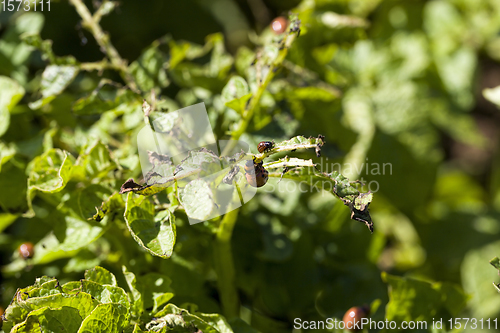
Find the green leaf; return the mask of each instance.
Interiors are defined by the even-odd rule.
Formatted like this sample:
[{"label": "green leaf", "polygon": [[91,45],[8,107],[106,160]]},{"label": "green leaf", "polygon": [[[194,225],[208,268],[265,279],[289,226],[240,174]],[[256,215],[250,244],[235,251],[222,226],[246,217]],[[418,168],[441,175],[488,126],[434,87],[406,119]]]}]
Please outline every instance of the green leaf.
[{"label": "green leaf", "polygon": [[245,108],[248,101],[252,95],[250,92],[247,82],[242,77],[238,76],[233,76],[222,90],[221,95],[222,100],[225,104],[227,106],[233,109],[238,112],[242,112]]},{"label": "green leaf", "polygon": [[129,294],[128,292],[131,302],[131,315],[132,319],[136,319],[140,317],[144,310],[144,299],[141,292],[139,290],[140,287],[136,276],[133,272],[128,271],[127,267],[124,264],[121,268],[130,291]]},{"label": "green leaf", "polygon": [[164,258],[169,258],[172,254],[176,236],[176,228],[173,220],[174,216],[167,210],[160,211],[155,216],[155,211],[154,206],[147,197],[139,197],[134,199],[134,193],[128,193],[125,214],[125,219],[128,227],[134,239],[145,249],[152,254]]},{"label": "green leaf", "polygon": [[191,313],[172,304],[168,304],[163,310],[156,314],[156,318],[146,325],[146,329],[157,331],[165,327],[181,332],[195,331],[199,330],[205,333],[233,333],[233,331],[225,319],[225,318],[217,314]]},{"label": "green leaf", "polygon": [[[0,76],[0,137],[6,132],[9,126],[10,122],[10,112],[14,107],[21,99],[25,93],[24,88],[20,85],[14,80],[8,77]],[[7,153],[0,153],[0,163],[3,159],[2,155],[7,155]]]},{"label": "green leaf", "polygon": [[482,91],[483,95],[486,99],[500,107],[500,86],[498,86],[494,88],[487,88]]},{"label": "green leaf", "polygon": [[5,314],[6,320],[4,323],[4,328],[23,322],[28,314],[38,309],[46,307],[53,308],[51,309],[67,306],[77,310],[81,318],[86,318],[99,303],[97,300],[93,300],[91,295],[82,292],[70,295],[59,293],[53,295],[42,297],[35,297],[29,298],[23,294],[22,290],[17,293],[12,302],[6,310]]},{"label": "green leaf", "polygon": [[212,199],[213,195],[212,191],[208,183],[202,179],[197,179],[188,183],[183,190],[180,191],[180,195],[179,199],[183,206],[186,211],[186,214],[191,218],[199,220],[206,220],[206,218],[210,216],[214,207],[214,203]]},{"label": "green leaf", "polygon": [[[82,280],[80,283],[76,282],[74,283],[80,286],[80,291],[90,294],[93,298],[104,304],[106,303],[119,304],[125,308],[127,313],[129,309],[130,305],[127,295],[122,288],[109,285],[102,285],[98,283],[86,280]],[[66,285],[62,287],[65,288]]]},{"label": "green leaf", "polygon": [[82,320],[77,309],[70,307],[65,306],[58,308],[51,309],[53,308],[46,307],[32,311],[27,318],[26,321],[15,326],[11,332],[66,332],[70,333],[72,332],[76,333],[81,325]]},{"label": "green leaf", "polygon": [[[105,185],[96,184],[92,184],[84,188],[81,188],[74,192],[68,200],[64,202],[64,207],[59,208],[63,210],[67,208],[71,209],[76,216],[84,220],[89,220],[94,219],[96,210],[100,213],[102,213],[102,218],[96,222],[100,222],[104,219],[105,215],[102,210],[98,208],[106,200],[110,200],[112,193],[112,189]],[[101,224],[107,225],[107,221],[106,221]],[[112,212],[116,214],[116,210]]]},{"label": "green leaf", "polygon": [[111,213],[111,214],[123,209],[125,206],[125,204],[121,195],[117,192],[116,192],[110,196],[106,201],[104,201],[100,207],[95,207],[97,211],[97,213],[91,218],[94,220],[98,222],[102,221],[106,215]]},{"label": "green leaf", "polygon": [[167,276],[162,274],[154,273],[149,273],[145,275],[138,277],[140,292],[144,301],[144,310],[152,308],[151,313],[156,313],[162,306],[166,305],[169,300],[173,297],[171,286],[171,279]]},{"label": "green leaf", "polygon": [[208,43],[203,46],[198,45],[185,41],[176,41],[172,40],[169,42],[170,50],[170,68],[174,68],[185,59],[191,60],[202,56],[209,52],[212,46]]},{"label": "green leaf", "polygon": [[32,201],[34,198],[37,191],[48,193],[56,193],[64,189],[68,182],[71,178],[73,169],[74,159],[71,155],[66,152],[59,149],[52,149],[37,157],[31,162],[31,168],[28,179],[28,187],[27,198],[29,209],[29,211],[25,214],[30,217],[34,216],[34,212],[32,208]]},{"label": "green leaf", "polygon": [[132,318],[139,318],[144,311],[152,308],[151,313],[154,314],[172,298],[173,294],[170,287],[171,281],[168,276],[156,273],[150,273],[143,276],[136,277],[134,273],[128,271],[124,265],[122,268],[130,290],[129,294],[132,301],[131,306]]},{"label": "green leaf", "polygon": [[[121,187],[120,193],[124,193],[133,192],[140,195],[149,196],[160,192],[177,182],[177,186],[184,186],[186,182],[183,178],[189,178],[194,175],[198,175],[198,177],[210,176],[215,173],[221,171],[220,162],[219,158],[212,152],[205,149],[201,149],[198,151],[189,151],[188,156],[177,165],[167,162],[156,164],[152,170],[145,176],[146,185],[140,185],[136,183],[131,179],[127,180]],[[177,172],[173,175],[176,169],[181,171]]]},{"label": "green leaf", "polygon": [[498,278],[498,272],[493,269],[485,262],[486,258],[491,257],[492,253],[500,253],[500,242],[496,241],[482,247],[469,250],[463,258],[461,266],[461,279],[464,290],[472,295],[469,306],[473,317],[478,318],[489,318],[497,316],[500,305],[500,298],[497,292],[492,288],[491,283]]},{"label": "green leaf", "polygon": [[147,92],[154,88],[166,88],[169,84],[165,68],[166,59],[163,54],[158,50],[159,42],[156,41],[142,53],[138,60],[134,61],[129,67],[131,73],[141,90]]},{"label": "green leaf", "polygon": [[102,87],[99,87],[87,96],[81,98],[75,101],[73,105],[73,111],[79,115],[87,115],[100,114],[115,109],[123,104],[133,106],[141,102],[140,97],[130,90],[125,88],[117,89],[107,90]]},{"label": "green leaf", "polygon": [[[354,187],[352,182],[337,171],[328,174],[319,171],[312,167],[298,167],[284,173],[283,178],[291,179],[302,182],[309,185],[318,190],[320,185],[324,189],[328,189],[346,205],[351,209],[351,219],[364,223],[373,234],[374,225],[369,212],[369,205],[373,198],[372,193],[362,193]],[[281,177],[281,173],[274,173],[269,176],[277,176]],[[298,164],[293,162],[289,165],[292,167]],[[286,165],[286,162],[282,164]]]},{"label": "green leaf", "polygon": [[16,220],[19,216],[20,215],[16,215],[7,213],[0,213],[0,232],[1,232]]},{"label": "green leaf", "polygon": [[490,260],[490,264],[497,269],[500,270],[500,259],[497,257],[494,258]]},{"label": "green leaf", "polygon": [[85,274],[85,278],[86,280],[95,282],[99,284],[106,285],[117,286],[117,284],[116,277],[110,272],[103,268],[99,266],[97,266],[92,269],[86,271]]},{"label": "green leaf", "polygon": [[28,180],[28,186],[31,191],[37,190],[42,192],[51,193],[55,193],[61,191],[67,184],[71,177],[71,173],[74,160],[70,154],[60,149],[52,149],[34,159]]},{"label": "green leaf", "polygon": [[29,104],[30,108],[37,109],[50,102],[58,95],[71,83],[78,73],[79,71],[78,67],[67,65],[48,65],[45,69],[42,75],[41,88],[41,92],[42,98],[35,102]]},{"label": "green leaf", "polygon": [[248,102],[252,96],[252,94],[250,93],[245,95],[240,98],[235,99],[224,104],[228,107],[240,113],[244,111]]},{"label": "green leaf", "polygon": [[98,141],[91,146],[86,148],[85,152],[80,155],[76,163],[79,166],[83,167],[85,174],[85,179],[100,179],[106,177],[108,173],[118,168],[117,164],[111,156],[108,148],[104,144]]},{"label": "green leaf", "polygon": [[163,191],[167,188],[171,186],[175,183],[175,179],[172,177],[163,177],[158,174],[153,174],[149,181],[147,185],[141,185],[134,182],[133,179],[129,179],[122,185],[119,193],[122,194],[132,192],[141,195],[146,196],[150,196],[158,193]]},{"label": "green leaf", "polygon": [[117,286],[115,276],[99,266],[86,272],[85,277],[92,280],[71,281],[60,287],[58,280],[44,276],[37,279],[33,285],[23,289],[18,290],[13,300],[5,312],[7,330],[16,324],[15,330],[22,332],[32,332],[33,327],[44,329],[50,332],[59,332],[63,331],[76,332],[120,332],[128,325],[130,304],[127,295],[123,289]]},{"label": "green leaf", "polygon": [[409,278],[402,278],[382,272],[382,279],[389,284],[389,302],[386,309],[386,319],[390,321],[393,320],[399,323],[403,321],[415,321],[422,320],[430,322],[434,317],[443,318],[449,318],[457,316],[465,307],[468,297],[460,288],[448,283],[431,283]]},{"label": "green leaf", "polygon": [[124,328],[128,325],[128,316],[126,308],[120,304],[106,303],[108,304],[101,304],[96,307],[89,316],[84,319],[78,332],[79,333],[96,333],[100,332],[105,333],[121,333]]},{"label": "green leaf", "polygon": [[[44,17],[43,13],[30,11],[31,12],[22,12],[15,18],[13,23],[9,29],[4,33],[0,42],[0,53],[2,53],[9,59],[13,66],[17,69],[27,62],[32,52],[32,47],[19,42],[21,34],[33,34],[40,33],[44,24]],[[14,71],[13,76],[19,79],[24,79],[23,75],[18,72]]]}]

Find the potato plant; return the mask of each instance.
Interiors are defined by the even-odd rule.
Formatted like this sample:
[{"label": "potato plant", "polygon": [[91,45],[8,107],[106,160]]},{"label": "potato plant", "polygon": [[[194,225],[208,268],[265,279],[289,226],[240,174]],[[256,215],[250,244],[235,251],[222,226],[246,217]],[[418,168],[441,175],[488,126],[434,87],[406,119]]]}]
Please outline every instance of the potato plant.
[{"label": "potato plant", "polygon": [[[12,11],[0,6],[0,226],[2,331],[7,332],[308,332],[343,332],[343,326],[326,327],[325,323],[343,323],[360,318],[394,323],[395,327],[363,328],[367,331],[403,331],[402,322],[425,322],[422,332],[457,332],[457,318],[481,318],[484,331],[497,331],[500,302],[498,278],[488,261],[499,271],[500,175],[498,165],[498,116],[492,115],[500,104],[500,88],[485,86],[487,69],[500,74],[500,5],[496,0],[376,1],[235,1],[136,2],[53,0],[50,11]],[[144,151],[152,168],[145,171],[138,138],[145,129],[154,135],[175,132],[176,112],[203,102],[216,145],[191,149],[177,163],[157,149]],[[226,195],[243,204],[233,208],[221,207],[218,197]]]}]

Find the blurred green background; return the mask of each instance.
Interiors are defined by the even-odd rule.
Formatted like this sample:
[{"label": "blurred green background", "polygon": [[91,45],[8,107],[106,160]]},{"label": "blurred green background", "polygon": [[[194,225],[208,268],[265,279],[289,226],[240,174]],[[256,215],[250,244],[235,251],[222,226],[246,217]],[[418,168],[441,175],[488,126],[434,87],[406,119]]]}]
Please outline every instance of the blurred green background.
[{"label": "blurred green background", "polygon": [[[341,318],[349,307],[372,303],[374,319],[410,320],[459,317],[492,319],[500,317],[500,296],[491,283],[500,279],[488,260],[500,255],[500,159],[499,150],[500,104],[499,92],[483,90],[500,86],[500,2],[496,0],[312,0],[296,1],[274,0],[155,0],[147,1],[124,1],[100,22],[122,58],[128,61],[143,94],[146,98],[154,87],[161,107],[172,110],[204,101],[218,139],[225,139],[241,116],[221,103],[221,90],[232,75],[241,75],[251,83],[249,71],[257,49],[280,38],[268,28],[274,17],[298,13],[302,30],[275,79],[271,82],[242,140],[251,143],[253,153],[259,140],[284,140],[296,135],[327,137],[321,160],[311,152],[297,152],[296,157],[311,158],[329,172],[332,164],[366,166],[349,176],[366,181],[375,193],[370,208],[376,231],[371,235],[363,224],[349,220],[349,210],[329,192],[286,191],[287,181],[272,179],[240,213],[231,239],[243,319],[262,332],[292,332],[294,318],[318,320],[330,317]],[[22,91],[19,102],[11,104],[6,81],[0,91],[0,243],[2,271],[0,306],[7,307],[17,288],[32,284],[36,277],[45,274],[64,280],[81,278],[83,271],[98,264],[119,273],[123,264],[138,274],[152,271],[170,276],[176,305],[190,301],[206,312],[221,312],[212,261],[212,233],[210,223],[189,226],[181,212],[178,218],[177,242],[172,259],[165,260],[148,255],[137,246],[121,246],[120,242],[133,242],[122,222],[122,213],[94,239],[66,253],[47,250],[27,264],[15,251],[25,240],[42,247],[42,240],[59,229],[73,190],[83,191],[77,184],[58,194],[39,195],[33,200],[34,218],[22,217],[29,207],[26,198],[30,161],[53,147],[67,150],[76,157],[97,139],[108,146],[121,171],[91,178],[83,187],[105,184],[112,193],[128,178],[140,178],[134,136],[143,123],[139,100],[120,100],[113,85],[105,85],[97,111],[75,110],[75,101],[92,93],[103,77],[124,84],[116,70],[80,71],[63,92],[57,92],[39,108],[30,104],[40,99],[41,75],[50,58],[24,41],[27,32],[51,41],[56,57],[73,56],[78,63],[99,62],[105,57],[91,34],[79,25],[80,17],[67,1],[51,1],[50,12],[0,12],[0,75],[15,80]],[[209,37],[211,52],[191,57]],[[374,172],[374,164],[390,163],[390,172]],[[58,58],[54,63],[71,63],[67,58]]]}]

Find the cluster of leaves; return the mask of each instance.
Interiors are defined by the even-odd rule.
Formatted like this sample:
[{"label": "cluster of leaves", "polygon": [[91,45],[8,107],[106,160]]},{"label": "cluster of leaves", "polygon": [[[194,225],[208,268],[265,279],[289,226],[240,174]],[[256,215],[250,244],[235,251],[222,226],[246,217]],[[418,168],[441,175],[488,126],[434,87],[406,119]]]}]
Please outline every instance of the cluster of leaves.
[{"label": "cluster of leaves", "polygon": [[[488,193],[469,172],[475,165],[457,156],[458,167],[445,163],[440,139],[443,135],[479,150],[487,145],[470,114],[475,102],[474,85],[481,54],[499,61],[500,6],[496,0],[382,1],[354,1],[304,0],[296,7],[287,33],[278,36],[269,29],[251,37],[254,47],[241,46],[233,55],[227,51],[222,33],[207,36],[204,46],[166,36],[156,40],[128,65],[99,26],[103,14],[116,21],[121,17],[111,13],[115,2],[104,1],[92,16],[81,0],[70,1],[106,56],[102,61],[84,62],[72,56],[56,56],[51,42],[40,37],[45,18],[41,12],[19,13],[2,22],[0,51],[0,245],[6,265],[2,267],[2,298],[4,305],[15,296],[6,314],[6,330],[56,330],[62,325],[69,331],[117,331],[290,332],[295,318],[320,321],[327,317],[339,318],[353,305],[372,304],[372,318],[400,321],[458,317],[491,317],[499,315],[500,299],[487,278],[491,272],[486,261],[500,251],[500,177],[497,159],[492,163]],[[221,218],[190,226],[187,217],[205,201],[185,200],[166,177],[148,178],[144,186],[135,138],[143,126],[168,112],[204,101],[215,137],[246,141],[255,153],[242,156],[264,162],[271,179],[247,205]],[[35,256],[27,261],[14,251],[23,241],[35,243]],[[83,281],[60,284],[54,278],[39,278],[34,286],[23,289],[41,275],[57,276],[60,281],[72,281],[96,265],[106,266],[88,271]],[[260,140],[275,140],[275,149],[259,154],[255,148]],[[323,139],[315,138],[321,132],[329,143],[321,146],[322,160],[311,152]],[[498,90],[485,90],[485,97],[499,104]],[[377,225],[372,236],[357,219],[373,229],[368,206]],[[355,186],[355,179],[366,179],[366,187]],[[187,160],[182,170],[197,168]],[[389,169],[377,168],[388,163]]]},{"label": "cluster of leaves", "polygon": [[[78,281],[71,281],[61,285],[57,279],[44,276],[37,279],[34,285],[18,290],[12,302],[4,314],[4,329],[13,332],[36,332],[40,331],[63,332],[126,332],[140,333],[144,331],[136,323],[140,318],[148,323],[144,326],[150,331],[159,332],[173,331],[182,332],[233,332],[228,323],[220,316],[188,311],[167,303],[172,297],[169,277],[153,274],[149,274],[138,279],[124,268],[124,275],[131,292],[130,298],[123,288],[119,287],[113,274],[101,267],[97,266],[85,272],[85,279]],[[151,308],[150,312],[145,310]]]}]

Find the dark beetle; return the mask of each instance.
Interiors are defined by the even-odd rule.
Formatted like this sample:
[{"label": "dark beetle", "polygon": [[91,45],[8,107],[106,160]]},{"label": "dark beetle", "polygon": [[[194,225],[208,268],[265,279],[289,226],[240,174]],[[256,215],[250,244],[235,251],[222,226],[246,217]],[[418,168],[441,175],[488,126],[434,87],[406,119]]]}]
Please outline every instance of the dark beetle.
[{"label": "dark beetle", "polygon": [[257,147],[260,153],[267,152],[273,148],[274,148],[274,143],[270,141],[263,141],[259,143]]}]

